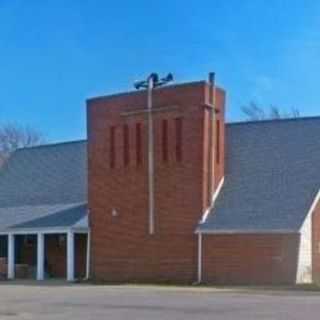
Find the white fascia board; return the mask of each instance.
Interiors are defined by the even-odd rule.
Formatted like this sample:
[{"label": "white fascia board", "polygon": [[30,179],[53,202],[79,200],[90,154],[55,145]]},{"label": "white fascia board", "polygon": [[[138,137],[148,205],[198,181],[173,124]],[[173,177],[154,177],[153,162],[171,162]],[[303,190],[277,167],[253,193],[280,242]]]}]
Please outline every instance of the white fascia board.
[{"label": "white fascia board", "polygon": [[36,228],[16,229],[8,229],[5,231],[0,231],[0,235],[17,234],[15,235],[24,234],[22,235],[35,234],[41,233],[48,234],[56,234],[67,233],[70,231],[72,231],[76,233],[87,233],[90,229],[82,228],[79,229],[70,227],[63,228],[59,227],[54,227],[56,228]]},{"label": "white fascia board", "polygon": [[312,203],[310,208],[309,209],[304,221],[303,222],[300,228],[300,232],[303,228],[305,223],[308,219],[313,213],[320,199],[320,189],[319,189]]},{"label": "white fascia board", "polygon": [[320,189],[316,195],[301,226],[300,229],[300,239],[298,255],[298,262],[296,280],[297,283],[311,283],[313,279],[312,278],[313,271],[312,268],[312,259],[313,243],[312,224],[312,220],[313,214],[319,202],[320,198]]},{"label": "white fascia board", "polygon": [[223,230],[199,230],[199,227],[196,231],[196,233],[207,234],[217,234],[217,235],[221,234],[221,235],[225,234],[229,235],[238,234],[267,234],[265,235],[272,234],[300,234],[299,230],[284,229],[272,230],[227,230],[229,229]]},{"label": "white fascia board", "polygon": [[206,220],[209,214],[212,209],[217,198],[221,190],[224,183],[224,178],[223,176],[219,183],[212,197],[211,204],[204,213],[199,223],[201,224],[205,223]]}]

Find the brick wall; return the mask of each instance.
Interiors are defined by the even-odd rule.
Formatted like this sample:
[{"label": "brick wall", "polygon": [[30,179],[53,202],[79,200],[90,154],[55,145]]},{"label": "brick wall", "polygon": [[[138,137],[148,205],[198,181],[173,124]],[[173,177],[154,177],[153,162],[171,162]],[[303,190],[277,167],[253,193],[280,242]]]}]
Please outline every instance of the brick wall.
[{"label": "brick wall", "polygon": [[45,235],[45,243],[47,271],[52,277],[57,278],[66,278],[66,236],[64,236],[59,240],[59,235]]},{"label": "brick wall", "polygon": [[[201,216],[207,205],[208,179],[204,179],[208,173],[208,146],[207,141],[209,133],[206,129],[207,99],[208,85],[205,81],[157,89],[154,93],[154,109],[159,111],[154,113],[155,141],[155,235],[148,235],[148,187],[147,154],[147,129],[146,114],[129,112],[146,109],[146,91],[92,99],[88,101],[89,190],[90,222],[92,230],[92,274],[94,278],[111,281],[159,281],[192,282],[196,279],[197,241],[194,231]],[[223,113],[224,91],[216,89],[220,108]],[[137,133],[137,125],[141,126],[142,134],[140,143]],[[141,164],[138,160],[137,148],[141,143]],[[223,140],[223,122],[221,136]],[[180,147],[178,141],[181,134]]]},{"label": "brick wall", "polygon": [[297,271],[297,261],[299,242],[299,234],[267,235],[256,235],[258,234],[242,235],[203,235],[203,282],[217,284],[243,284],[247,285],[252,284],[258,285],[267,284],[295,284]]},{"label": "brick wall", "polygon": [[75,237],[75,277],[79,279],[84,279],[86,275],[86,270],[87,250],[87,235],[83,234],[76,234]]},{"label": "brick wall", "polygon": [[5,257],[0,257],[0,280],[7,279],[7,258]]}]

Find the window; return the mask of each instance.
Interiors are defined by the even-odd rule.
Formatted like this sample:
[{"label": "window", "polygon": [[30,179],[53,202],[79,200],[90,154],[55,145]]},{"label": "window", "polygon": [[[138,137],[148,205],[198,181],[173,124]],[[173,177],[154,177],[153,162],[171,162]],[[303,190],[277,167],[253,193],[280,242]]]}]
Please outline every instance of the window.
[{"label": "window", "polygon": [[115,127],[113,126],[111,127],[110,128],[110,148],[109,152],[110,156],[110,168],[114,168],[115,166]]},{"label": "window", "polygon": [[219,164],[220,160],[220,121],[218,120],[216,120],[216,163]]},{"label": "window", "polygon": [[175,120],[175,124],[176,142],[176,146],[175,150],[176,156],[176,161],[181,162],[182,160],[182,131],[183,129],[182,118],[176,118]]},{"label": "window", "polygon": [[141,123],[136,123],[136,160],[137,166],[140,166],[142,163],[142,127]]},{"label": "window", "polygon": [[126,123],[123,127],[123,159],[124,165],[126,168],[129,164],[130,160],[130,154],[129,137],[129,127]]},{"label": "window", "polygon": [[168,160],[168,120],[162,120],[162,160],[163,162],[167,162]]}]

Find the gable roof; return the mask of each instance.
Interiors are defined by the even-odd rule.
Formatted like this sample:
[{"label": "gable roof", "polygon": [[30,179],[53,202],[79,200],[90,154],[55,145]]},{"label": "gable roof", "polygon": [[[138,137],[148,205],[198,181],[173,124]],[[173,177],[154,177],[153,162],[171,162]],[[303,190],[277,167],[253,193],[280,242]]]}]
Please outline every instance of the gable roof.
[{"label": "gable roof", "polygon": [[86,141],[72,142],[48,145],[22,149],[17,150],[0,170],[0,231],[12,228],[67,227],[77,224],[87,213],[86,205],[87,201],[87,145]]},{"label": "gable roof", "polygon": [[[269,121],[233,123],[226,125],[226,168],[224,184],[214,205],[205,222],[199,225],[199,230],[203,232],[295,232],[299,230],[320,187],[320,117]],[[16,151],[7,163],[0,170],[0,232],[15,229],[69,227],[75,226],[81,228],[88,227],[87,206],[87,141],[72,142],[41,146]]]},{"label": "gable roof", "polygon": [[299,230],[305,218],[320,187],[320,116],[311,118],[305,118],[239,123],[229,124],[226,128],[226,168],[224,184],[214,205],[205,222],[199,225],[199,231],[218,232],[294,232]]}]

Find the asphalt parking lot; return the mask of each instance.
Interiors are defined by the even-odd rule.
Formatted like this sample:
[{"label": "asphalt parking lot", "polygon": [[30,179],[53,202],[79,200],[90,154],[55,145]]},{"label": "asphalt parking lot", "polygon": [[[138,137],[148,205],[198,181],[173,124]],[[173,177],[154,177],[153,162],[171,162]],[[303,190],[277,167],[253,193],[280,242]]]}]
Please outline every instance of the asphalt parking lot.
[{"label": "asphalt parking lot", "polygon": [[232,320],[237,319],[241,320],[256,319],[288,319],[293,320],[320,319],[320,294],[316,293],[292,292],[281,292],[245,291],[198,288],[194,289],[178,288],[114,286],[75,285],[53,284],[45,284],[40,286],[32,284],[13,284],[0,284],[0,319],[66,319],[70,320],[77,319],[159,319],[197,319]]}]

